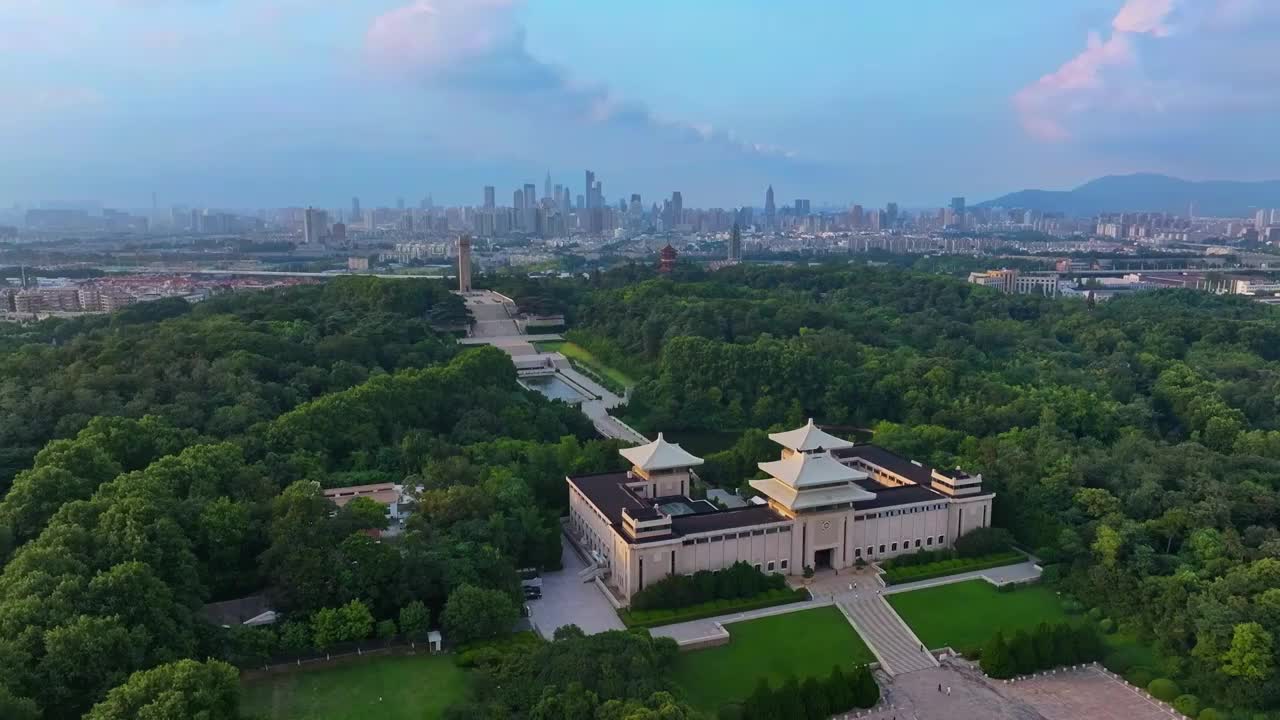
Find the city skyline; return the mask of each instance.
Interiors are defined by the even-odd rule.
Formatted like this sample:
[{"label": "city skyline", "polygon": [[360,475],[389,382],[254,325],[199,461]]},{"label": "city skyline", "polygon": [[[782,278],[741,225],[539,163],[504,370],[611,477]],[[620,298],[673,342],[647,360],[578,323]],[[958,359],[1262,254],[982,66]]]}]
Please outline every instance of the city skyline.
[{"label": "city skyline", "polygon": [[10,110],[0,122],[0,150],[11,172],[0,173],[0,204],[95,198],[110,206],[145,207],[157,191],[163,205],[346,207],[353,193],[379,204],[433,193],[441,204],[472,205],[478,187],[545,186],[548,173],[575,198],[594,193],[571,179],[586,166],[613,180],[604,198],[665,197],[679,189],[694,207],[758,205],[762,187],[774,184],[781,204],[806,197],[816,206],[900,201],[904,207],[942,205],[953,195],[980,201],[1023,188],[1069,188],[1101,175],[1151,171],[1193,179],[1269,179],[1280,158],[1267,133],[1280,111],[1280,74],[1264,43],[1280,26],[1280,7],[1255,0],[1088,0],[1051,4],[993,0],[980,15],[958,3],[928,2],[905,9],[811,0],[781,8],[761,3],[706,2],[692,8],[661,0],[639,6],[506,0],[388,0],[319,9],[306,0],[176,2],[14,0],[0,8],[0,72]]}]

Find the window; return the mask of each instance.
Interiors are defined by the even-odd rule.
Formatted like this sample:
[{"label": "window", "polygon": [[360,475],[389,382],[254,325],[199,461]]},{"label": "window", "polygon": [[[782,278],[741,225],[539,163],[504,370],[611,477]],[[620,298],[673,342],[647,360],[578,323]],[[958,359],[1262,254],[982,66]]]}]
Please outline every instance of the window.
[{"label": "window", "polygon": [[937,540],[938,544],[945,544],[945,535],[939,535]]},{"label": "window", "polygon": [[874,554],[872,546],[868,546],[866,549],[866,555],[869,557],[873,555]]},{"label": "window", "polygon": [[784,559],[780,561],[780,569],[785,570],[789,569],[788,568],[789,561],[786,559]]},{"label": "window", "polygon": [[758,536],[762,536],[765,532],[762,530],[754,530],[753,532],[752,530],[752,535]]},{"label": "window", "polygon": [[898,543],[894,541],[891,545],[891,551],[897,551],[898,547]]},{"label": "window", "polygon": [[855,558],[860,558],[862,554],[861,548],[855,548]]},{"label": "window", "polygon": [[914,547],[919,548],[921,547],[921,540],[917,538],[914,542]]},{"label": "window", "polygon": [[930,537],[926,538],[926,545],[931,546],[932,546],[933,542],[933,539],[931,535]]},{"label": "window", "polygon": [[756,563],[755,562],[754,567],[757,571],[761,570],[761,565],[760,563]]},{"label": "window", "polygon": [[773,561],[768,561],[766,566],[767,570],[767,571],[772,572],[774,571],[775,562]]},{"label": "window", "polygon": [[880,544],[882,545],[879,545],[879,553],[884,553],[885,551],[886,546],[884,544]]}]

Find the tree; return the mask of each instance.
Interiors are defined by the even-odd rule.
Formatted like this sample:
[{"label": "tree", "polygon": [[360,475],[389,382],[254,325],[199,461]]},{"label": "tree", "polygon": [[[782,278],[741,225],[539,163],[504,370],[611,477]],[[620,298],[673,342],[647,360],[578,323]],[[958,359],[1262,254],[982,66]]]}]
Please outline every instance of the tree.
[{"label": "tree", "polygon": [[1015,674],[1024,675],[1035,672],[1038,668],[1038,662],[1034,643],[1030,635],[1026,631],[1018,630],[1008,644]]},{"label": "tree", "polygon": [[789,675],[775,692],[775,698],[777,717],[784,718],[806,718],[804,699],[798,679],[793,675]]},{"label": "tree", "polygon": [[1230,647],[1222,658],[1222,670],[1225,674],[1247,680],[1262,681],[1269,677],[1273,669],[1274,655],[1272,636],[1257,622],[1235,624]]},{"label": "tree", "polygon": [[866,665],[857,667],[849,677],[853,691],[854,699],[854,706],[863,709],[874,707],[880,700],[880,689],[874,678],[873,674]]},{"label": "tree", "polygon": [[35,702],[31,699],[15,696],[4,686],[0,684],[0,717],[9,720],[39,720],[40,714]]},{"label": "tree", "polygon": [[743,716],[744,720],[768,720],[778,716],[775,692],[770,686],[767,678],[762,676],[758,679],[754,690],[744,703],[744,711]]},{"label": "tree", "polygon": [[983,648],[980,657],[980,665],[984,673],[993,678],[1000,679],[1012,678],[1018,673],[1010,649],[1001,632],[997,631]]},{"label": "tree", "polygon": [[323,650],[339,643],[360,641],[370,636],[374,624],[373,617],[368,608],[361,601],[354,600],[339,608],[325,608],[316,612],[312,619],[312,636],[316,647]]},{"label": "tree", "polygon": [[826,681],[826,688],[831,705],[831,712],[836,713],[845,712],[854,706],[854,697],[845,672],[837,665],[833,665],[831,672]]},{"label": "tree", "polygon": [[805,710],[805,717],[811,720],[826,720],[833,712],[828,692],[822,680],[812,676],[807,678],[801,686],[801,693]]},{"label": "tree", "polygon": [[215,660],[204,662],[181,660],[132,674],[125,683],[111,690],[105,699],[90,710],[84,720],[223,720],[239,720],[240,693],[238,672],[229,664]]},{"label": "tree", "polygon": [[441,617],[443,627],[451,644],[463,644],[479,640],[492,639],[510,632],[513,625],[520,615],[515,604],[508,595],[500,591],[481,588],[471,585],[462,585],[450,594]]},{"label": "tree", "polygon": [[399,625],[401,633],[408,639],[420,641],[425,639],[430,629],[430,610],[420,601],[416,600],[401,608],[399,615]]}]

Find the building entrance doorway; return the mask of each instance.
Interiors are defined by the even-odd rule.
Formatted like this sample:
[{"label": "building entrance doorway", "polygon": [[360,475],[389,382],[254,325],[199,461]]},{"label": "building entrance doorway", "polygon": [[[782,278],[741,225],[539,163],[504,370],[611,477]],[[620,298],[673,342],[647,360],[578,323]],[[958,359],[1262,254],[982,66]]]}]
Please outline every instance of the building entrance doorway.
[{"label": "building entrance doorway", "polygon": [[814,558],[814,562],[815,570],[832,569],[833,549],[827,549],[819,550],[815,551]]}]

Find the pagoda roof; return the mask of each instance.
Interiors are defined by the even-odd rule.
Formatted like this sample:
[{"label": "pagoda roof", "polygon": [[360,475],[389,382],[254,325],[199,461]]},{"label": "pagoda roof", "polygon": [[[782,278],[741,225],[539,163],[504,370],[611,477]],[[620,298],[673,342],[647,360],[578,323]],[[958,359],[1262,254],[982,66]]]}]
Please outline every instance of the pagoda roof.
[{"label": "pagoda roof", "polygon": [[854,443],[830,434],[815,425],[811,417],[807,424],[794,430],[768,434],[770,439],[786,448],[802,453],[823,450],[843,449],[853,447]]},{"label": "pagoda roof", "polygon": [[629,448],[620,449],[619,453],[636,467],[646,471],[656,471],[697,466],[703,464],[704,460],[687,452],[678,444],[665,441],[663,434],[659,433],[657,439],[647,444]]},{"label": "pagoda roof", "polygon": [[847,483],[868,478],[866,473],[842,464],[825,453],[798,453],[782,460],[758,463],[760,469],[779,481],[797,490],[841,483]]}]

